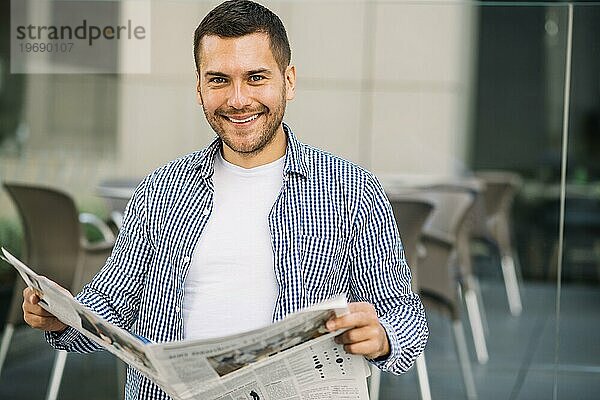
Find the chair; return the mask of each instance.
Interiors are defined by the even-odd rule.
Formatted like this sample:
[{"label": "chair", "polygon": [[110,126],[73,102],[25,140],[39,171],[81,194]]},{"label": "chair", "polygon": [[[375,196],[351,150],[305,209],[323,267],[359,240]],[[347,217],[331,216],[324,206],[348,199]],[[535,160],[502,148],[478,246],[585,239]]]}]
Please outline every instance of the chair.
[{"label": "chair", "polygon": [[[104,263],[109,254],[115,239],[110,230],[100,219],[90,214],[78,214],[73,200],[66,194],[53,189],[5,182],[4,186],[15,204],[23,224],[25,251],[25,260],[39,273],[48,277],[72,292],[78,292],[86,281],[87,283]],[[24,284],[19,278],[16,283],[0,347],[0,374],[16,326],[24,324],[21,306]],[[57,350],[46,399],[53,400],[57,398],[67,353]],[[80,223],[94,224],[105,236],[103,242],[91,244],[84,238]]]},{"label": "chair", "polygon": [[121,229],[124,211],[137,186],[141,183],[141,178],[116,178],[102,181],[97,187],[96,191],[99,196],[104,198],[107,206],[110,212],[111,219],[117,230]]},{"label": "chair", "polygon": [[[464,300],[474,342],[477,360],[481,364],[485,364],[489,359],[485,334],[487,323],[479,281],[474,272],[472,262],[471,241],[473,237],[488,235],[486,220],[486,216],[484,196],[485,184],[479,178],[462,178],[462,179],[443,184],[422,188],[426,191],[454,193],[464,193],[472,196],[472,204],[467,208],[462,222],[452,228],[443,221],[437,220],[438,230],[456,229],[456,232],[449,232],[455,236],[457,279],[459,284],[460,294]],[[444,207],[440,211],[452,212],[450,208]]]},{"label": "chair", "polygon": [[[421,241],[425,249],[424,255],[418,260],[418,282],[420,291],[427,306],[438,308],[449,313],[452,323],[453,334],[459,363],[467,397],[474,400],[477,396],[461,318],[461,302],[459,296],[460,287],[458,283],[461,279],[457,261],[458,257],[457,250],[458,237],[461,233],[467,220],[468,211],[473,205],[473,196],[468,193],[459,191],[455,192],[440,190],[428,189],[412,195],[434,204],[434,211],[426,223]],[[480,325],[477,330],[472,323],[472,330],[475,335],[482,335],[483,331]],[[474,338],[477,347],[477,338]]]},{"label": "chair", "polygon": [[518,264],[511,237],[511,212],[514,199],[521,185],[521,178],[515,173],[496,171],[480,171],[475,174],[486,183],[484,194],[486,213],[486,222],[489,236],[482,238],[497,247],[501,260],[501,265],[510,312],[515,316],[521,315],[522,309],[522,304],[517,274]]},{"label": "chair", "polygon": [[[396,222],[401,236],[407,262],[411,269],[413,290],[417,293],[419,292],[418,275],[418,262],[419,254],[423,252],[420,242],[422,236],[423,228],[434,208],[433,204],[424,201],[406,200],[397,199],[391,202]],[[421,354],[416,360],[417,376],[419,384],[419,391],[421,400],[431,400],[431,394],[426,364],[425,355]]]},{"label": "chair", "polygon": [[[424,224],[433,209],[433,205],[425,201],[397,199],[391,199],[391,204],[393,209],[394,215],[401,237],[404,251],[407,262],[411,270],[413,291],[418,293],[418,268],[417,266],[419,242]],[[417,374],[419,385],[419,391],[421,400],[431,400],[431,395],[426,364],[424,353],[416,359]],[[378,368],[372,368],[369,384],[369,391],[371,400],[378,400],[379,396],[380,377],[381,373]]]},{"label": "chair", "polygon": [[[470,243],[473,235],[484,235],[488,232],[485,220],[485,205],[483,195],[485,184],[481,179],[473,177],[447,178],[439,178],[432,180],[425,180],[418,182],[416,186],[407,186],[400,180],[388,177],[386,190],[392,196],[416,196],[422,200],[427,200],[428,196],[438,197],[447,193],[443,206],[436,208],[434,215],[428,222],[433,228],[429,227],[430,235],[437,238],[444,237],[454,246],[452,264],[448,266],[454,272],[454,278],[466,308],[478,362],[484,365],[489,359],[485,334],[487,328],[487,322],[478,278],[474,273],[471,260],[471,248]],[[460,214],[460,223],[451,219],[456,217],[456,206],[460,202],[461,192],[465,199],[471,196],[470,205],[463,210],[465,214]],[[443,280],[452,278],[448,276],[440,276]]]}]

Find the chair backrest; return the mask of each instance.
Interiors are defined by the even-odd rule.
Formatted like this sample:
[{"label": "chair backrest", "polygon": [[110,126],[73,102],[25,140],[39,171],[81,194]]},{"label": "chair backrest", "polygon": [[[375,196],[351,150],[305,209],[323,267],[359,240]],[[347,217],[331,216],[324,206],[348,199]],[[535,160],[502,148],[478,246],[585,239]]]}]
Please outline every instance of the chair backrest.
[{"label": "chair backrest", "polygon": [[474,198],[473,194],[465,191],[450,191],[443,189],[432,188],[421,191],[420,196],[435,205],[434,211],[425,226],[425,231],[440,232],[455,238],[457,237],[460,229],[462,228],[470,208],[473,204]]},{"label": "chair backrest", "polygon": [[[81,246],[82,234],[75,205],[70,196],[57,190],[29,185],[9,183],[4,182],[4,186],[17,207],[23,225],[24,237],[25,261],[37,272],[48,277],[64,287],[72,291],[77,269],[81,259]],[[21,310],[11,310],[9,314],[9,322],[18,323],[22,321]],[[15,293],[16,298],[20,297],[21,293]]]},{"label": "chair backrest", "polygon": [[133,193],[142,180],[141,178],[116,178],[114,179],[108,179],[100,182],[96,190],[98,195],[105,199],[105,201],[110,212],[115,212],[123,214],[129,200],[133,194]]},{"label": "chair backrest", "polygon": [[473,204],[469,210],[467,217],[467,223],[472,235],[477,236],[484,237],[488,235],[486,222],[487,212],[486,213],[485,195],[486,185],[484,180],[474,177],[467,177],[460,180],[458,179],[452,182],[433,185],[428,187],[424,187],[424,190],[444,191],[453,192],[463,192],[471,194],[474,199]]},{"label": "chair backrest", "polygon": [[422,200],[412,199],[394,198],[390,199],[394,215],[400,234],[406,259],[412,273],[413,291],[418,287],[418,244],[421,237],[423,228],[434,207],[431,203]]},{"label": "chair backrest", "polygon": [[426,249],[425,257],[419,261],[419,284],[422,292],[428,299],[432,299],[447,306],[455,319],[459,314],[459,304],[457,294],[457,280],[470,271],[465,271],[458,258],[461,249],[464,245],[463,237],[465,232],[464,227],[467,221],[468,213],[472,206],[474,199],[473,194],[466,191],[450,191],[444,188],[430,188],[421,192],[420,197],[429,201],[436,206],[425,225],[423,242]]},{"label": "chair backrest", "polygon": [[[476,178],[465,178],[465,182],[459,182],[433,186],[427,189],[439,192],[461,192],[470,195],[472,199],[471,205],[467,207],[464,218],[462,220],[458,229],[454,234],[457,246],[457,255],[458,267],[463,277],[473,275],[473,269],[471,257],[471,238],[478,238],[489,239],[491,234],[489,227],[488,215],[486,209],[486,201],[485,197],[486,185],[482,179]],[[462,211],[457,210],[458,214]]]},{"label": "chair backrest", "polygon": [[509,216],[512,203],[522,183],[519,175],[511,172],[495,171],[480,171],[475,174],[485,182],[485,189],[484,194],[486,211],[488,218],[492,218],[496,217],[500,214],[505,214]]}]

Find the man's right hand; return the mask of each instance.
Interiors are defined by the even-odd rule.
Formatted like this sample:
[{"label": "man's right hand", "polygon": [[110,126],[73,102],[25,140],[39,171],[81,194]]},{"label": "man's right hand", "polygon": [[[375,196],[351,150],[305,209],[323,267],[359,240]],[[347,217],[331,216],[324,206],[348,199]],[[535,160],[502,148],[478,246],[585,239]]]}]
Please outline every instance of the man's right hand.
[{"label": "man's right hand", "polygon": [[25,322],[30,326],[34,328],[46,331],[64,331],[68,326],[60,321],[53,315],[42,308],[39,304],[40,298],[32,288],[27,287],[23,292],[24,299],[22,308],[23,308]]}]

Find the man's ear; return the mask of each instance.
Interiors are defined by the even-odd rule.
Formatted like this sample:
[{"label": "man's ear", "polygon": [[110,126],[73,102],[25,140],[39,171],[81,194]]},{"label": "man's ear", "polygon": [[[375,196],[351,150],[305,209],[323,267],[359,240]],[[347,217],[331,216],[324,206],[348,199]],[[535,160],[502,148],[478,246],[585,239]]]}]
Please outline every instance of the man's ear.
[{"label": "man's ear", "polygon": [[295,96],[296,80],[296,70],[294,65],[289,65],[286,69],[284,76],[285,83],[286,87],[286,100],[293,100]]},{"label": "man's ear", "polygon": [[201,105],[203,104],[202,100],[201,91],[201,86],[199,72],[200,71],[196,70],[196,95],[198,104]]}]

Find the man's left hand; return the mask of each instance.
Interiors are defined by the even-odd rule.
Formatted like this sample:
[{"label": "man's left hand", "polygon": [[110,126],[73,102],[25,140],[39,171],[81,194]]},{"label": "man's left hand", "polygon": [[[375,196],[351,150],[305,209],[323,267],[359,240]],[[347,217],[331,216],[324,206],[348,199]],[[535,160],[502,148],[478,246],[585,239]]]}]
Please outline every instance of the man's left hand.
[{"label": "man's left hand", "polygon": [[375,310],[372,304],[364,302],[350,303],[347,305],[351,313],[338,317],[334,317],[327,322],[327,328],[331,331],[348,328],[348,330],[336,337],[336,342],[340,344],[344,344],[345,351],[352,354],[362,355],[368,358],[373,359],[389,355],[390,351],[389,342],[385,330],[379,321]]}]

